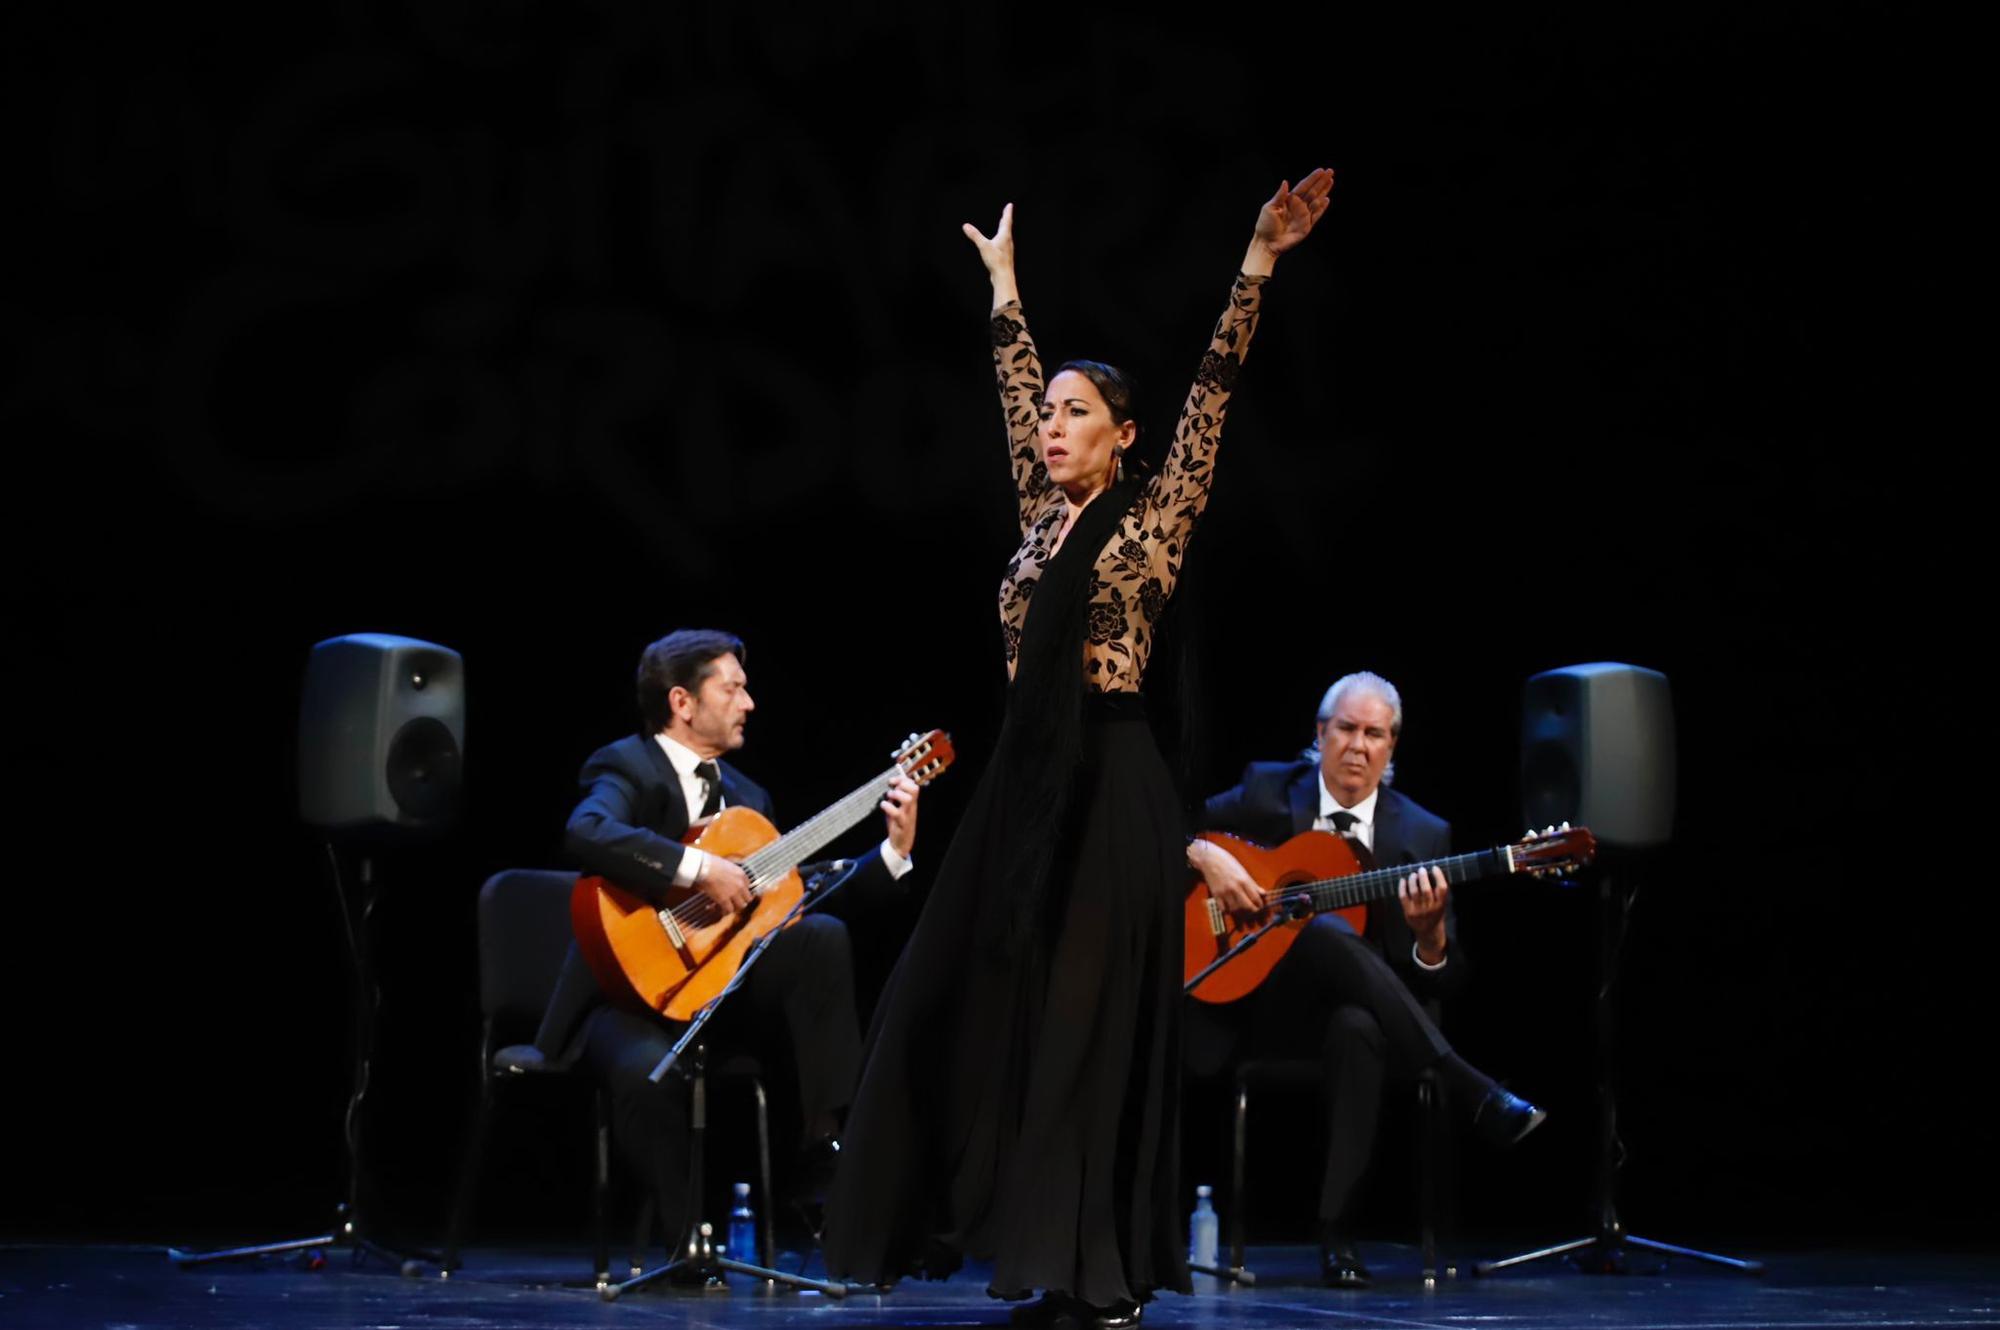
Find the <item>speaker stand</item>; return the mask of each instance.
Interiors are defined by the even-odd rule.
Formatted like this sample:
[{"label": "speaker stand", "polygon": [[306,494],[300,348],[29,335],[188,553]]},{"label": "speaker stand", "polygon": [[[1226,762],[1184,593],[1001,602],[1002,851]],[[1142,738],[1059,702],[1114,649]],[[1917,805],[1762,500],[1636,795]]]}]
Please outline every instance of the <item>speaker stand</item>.
[{"label": "speaker stand", "polygon": [[1481,1276],[1564,1255],[1584,1274],[1658,1274],[1665,1261],[1635,1264],[1632,1250],[1695,1259],[1746,1274],[1763,1274],[1763,1263],[1657,1241],[1626,1232],[1617,1212],[1616,1193],[1619,1153],[1614,1075],[1615,1019],[1613,996],[1626,921],[1631,905],[1631,893],[1621,890],[1613,872],[1599,872],[1599,904],[1600,942],[1595,1020],[1598,1115],[1598,1154],[1593,1198],[1594,1230],[1590,1235],[1495,1260],[1475,1262],[1474,1273]]},{"label": "speaker stand", "polygon": [[351,1089],[344,1122],[344,1142],[347,1166],[346,1200],[335,1207],[335,1222],[327,1233],[199,1252],[168,1248],[168,1257],[177,1267],[186,1268],[218,1262],[326,1249],[347,1250],[354,1266],[371,1257],[407,1276],[417,1275],[424,1264],[441,1265],[441,1254],[419,1249],[398,1249],[370,1238],[361,1217],[360,1199],[363,1183],[360,1112],[369,1087],[378,999],[368,939],[368,924],[377,899],[372,859],[364,855],[359,865],[360,907],[358,918],[349,897],[334,842],[323,842],[330,881],[339,902],[348,949],[353,1000],[352,1033],[354,1056]]}]

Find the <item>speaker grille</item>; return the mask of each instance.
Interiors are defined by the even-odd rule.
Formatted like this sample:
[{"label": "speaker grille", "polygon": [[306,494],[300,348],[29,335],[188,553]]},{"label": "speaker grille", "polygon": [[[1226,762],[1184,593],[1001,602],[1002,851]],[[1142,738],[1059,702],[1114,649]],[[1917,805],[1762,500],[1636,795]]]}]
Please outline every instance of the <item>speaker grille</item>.
[{"label": "speaker grille", "polygon": [[461,779],[459,745],[449,728],[436,718],[422,717],[404,724],[396,733],[390,745],[386,767],[386,777],[390,793],[400,811],[410,819],[427,822],[446,817],[455,807]]}]

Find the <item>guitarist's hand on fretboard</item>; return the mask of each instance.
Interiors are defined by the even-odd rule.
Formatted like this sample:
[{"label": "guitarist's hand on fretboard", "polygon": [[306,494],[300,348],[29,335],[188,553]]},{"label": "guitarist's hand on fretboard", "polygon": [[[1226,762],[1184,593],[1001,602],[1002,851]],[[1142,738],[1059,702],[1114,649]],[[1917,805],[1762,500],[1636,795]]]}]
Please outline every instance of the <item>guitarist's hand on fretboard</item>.
[{"label": "guitarist's hand on fretboard", "polygon": [[913,853],[917,819],[919,788],[908,776],[899,772],[895,777],[880,806],[887,819],[887,839],[896,853],[907,860]]},{"label": "guitarist's hand on fretboard", "polygon": [[1207,884],[1211,897],[1226,910],[1238,914],[1261,914],[1267,907],[1266,893],[1237,859],[1218,846],[1208,841],[1196,840],[1189,843],[1188,862]]},{"label": "guitarist's hand on fretboard", "polygon": [[1398,897],[1406,920],[1415,938],[1419,957],[1425,964],[1434,966],[1443,962],[1447,946],[1446,911],[1450,884],[1436,867],[1421,867],[1418,871],[1398,881]]}]

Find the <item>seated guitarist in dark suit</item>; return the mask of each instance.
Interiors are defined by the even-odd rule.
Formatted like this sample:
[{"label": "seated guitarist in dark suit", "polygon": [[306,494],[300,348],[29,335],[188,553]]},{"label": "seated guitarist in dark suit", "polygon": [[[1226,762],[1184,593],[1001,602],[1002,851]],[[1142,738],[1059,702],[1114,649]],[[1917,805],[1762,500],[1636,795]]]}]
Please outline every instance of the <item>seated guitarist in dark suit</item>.
[{"label": "seated guitarist in dark suit", "polygon": [[[567,822],[566,846],[582,868],[660,906],[671,888],[694,888],[730,912],[751,901],[750,882],[739,864],[680,843],[692,824],[730,806],[747,806],[775,820],[769,794],[720,757],[742,746],[751,701],[738,638],[711,630],[682,630],[647,646],[639,663],[636,692],[645,730],[596,750],[581,768],[582,797]],[[839,1147],[837,1135],[859,1074],[860,1040],[849,938],[842,919],[814,910],[777,934],[738,991],[727,999],[704,1037],[711,1052],[749,1047],[774,1071],[780,1050],[794,1063],[803,1122],[802,1172],[822,1186]],[[647,1078],[685,1027],[607,1003],[577,948],[573,944],[535,1042],[553,1060],[583,1060],[606,1084],[612,1096],[614,1137],[620,1155],[655,1191],[668,1240],[678,1240],[689,1220],[686,1187],[689,1161],[686,1082],[673,1074],[657,1085]],[[863,858],[835,901],[852,907],[883,898],[910,868],[917,814],[918,786],[900,776],[883,803],[889,836]]]},{"label": "seated guitarist in dark suit", "polygon": [[[1191,1002],[1186,1041],[1189,1070],[1197,1076],[1217,1075],[1234,1055],[1319,1059],[1323,1067],[1328,1148],[1318,1209],[1324,1280],[1331,1286],[1364,1287],[1369,1279],[1343,1223],[1347,1205],[1369,1162],[1386,1079],[1406,1081],[1429,1066],[1438,1068],[1451,1103],[1468,1111],[1479,1135],[1499,1145],[1513,1144],[1540,1123],[1544,1113],[1506,1091],[1454,1053],[1423,1005],[1461,989],[1466,970],[1445,879],[1434,869],[1410,874],[1398,883],[1400,907],[1370,909],[1364,935],[1332,913],[1312,920],[1256,992],[1225,1006]],[[1366,671],[1341,678],[1327,691],[1319,710],[1316,748],[1298,763],[1251,763],[1239,785],[1207,800],[1201,826],[1273,847],[1310,829],[1343,834],[1381,867],[1441,858],[1449,853],[1450,825],[1389,787],[1402,720],[1401,697],[1388,681]],[[1232,856],[1213,843],[1192,841],[1188,860],[1226,909],[1255,914],[1265,909],[1265,893]]]}]

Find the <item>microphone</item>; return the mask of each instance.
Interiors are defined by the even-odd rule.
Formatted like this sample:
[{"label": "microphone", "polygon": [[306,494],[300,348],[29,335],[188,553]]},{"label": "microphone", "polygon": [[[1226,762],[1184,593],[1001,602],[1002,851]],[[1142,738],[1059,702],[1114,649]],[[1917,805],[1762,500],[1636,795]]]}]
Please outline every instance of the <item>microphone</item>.
[{"label": "microphone", "polygon": [[843,858],[837,858],[801,865],[798,870],[802,880],[806,883],[808,890],[814,889],[826,879],[846,872],[854,866],[854,860]]}]

